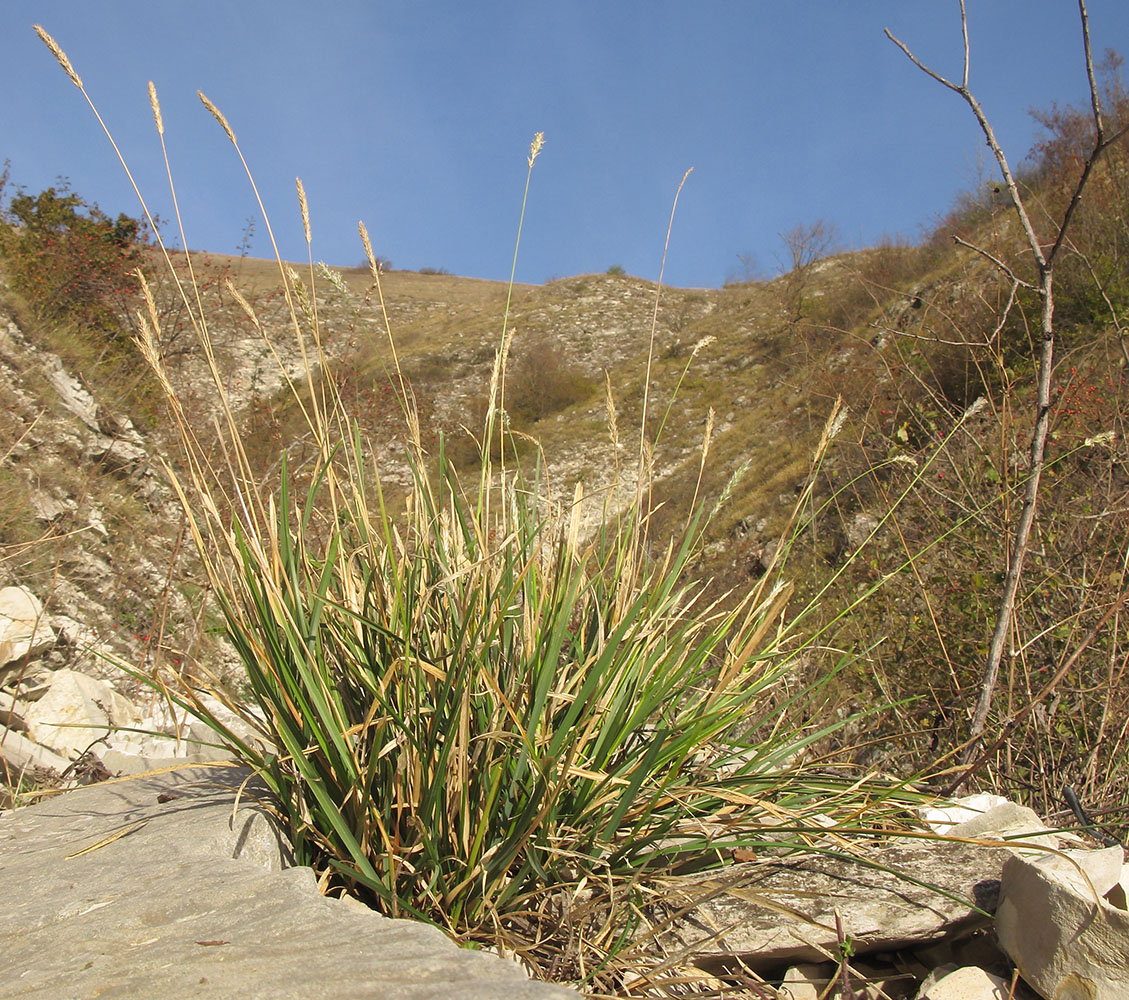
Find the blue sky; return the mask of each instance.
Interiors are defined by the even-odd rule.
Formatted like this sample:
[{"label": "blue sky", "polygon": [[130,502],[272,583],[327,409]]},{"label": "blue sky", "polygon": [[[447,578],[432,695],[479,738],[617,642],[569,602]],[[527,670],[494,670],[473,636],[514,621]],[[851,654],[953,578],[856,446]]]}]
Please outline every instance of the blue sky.
[{"label": "blue sky", "polygon": [[[306,257],[293,180],[302,176],[313,213],[314,257],[342,267],[363,261],[355,224],[365,219],[378,252],[402,268],[441,267],[465,276],[508,277],[530,138],[544,130],[547,144],[534,170],[517,278],[533,282],[620,265],[634,275],[657,278],[672,197],[686,168],[695,167],[679,203],[665,279],[676,286],[719,286],[752,254],[771,272],[782,256],[781,232],[820,219],[837,224],[845,246],[870,246],[885,235],[915,238],[992,167],[974,122],[960,99],[925,77],[882,35],[887,26],[924,59],[949,76],[959,76],[962,51],[958,0],[753,0],[546,2],[363,0],[168,3],[161,0],[6,0],[0,10],[0,158],[10,158],[13,182],[37,192],[64,174],[79,194],[111,214],[140,212],[93,114],[30,28],[41,22],[67,52],[158,214],[173,214],[145,88],[157,85],[190,247],[237,253],[248,217],[256,218],[252,254],[269,256],[265,230],[234,151],[195,95],[201,89],[226,113],[255,175],[285,257]],[[1077,5],[1071,0],[968,0],[972,54],[971,84],[1013,161],[1020,161],[1038,132],[1028,110],[1087,99]],[[1096,54],[1111,46],[1129,57],[1129,2],[1089,0],[1090,26]]]}]

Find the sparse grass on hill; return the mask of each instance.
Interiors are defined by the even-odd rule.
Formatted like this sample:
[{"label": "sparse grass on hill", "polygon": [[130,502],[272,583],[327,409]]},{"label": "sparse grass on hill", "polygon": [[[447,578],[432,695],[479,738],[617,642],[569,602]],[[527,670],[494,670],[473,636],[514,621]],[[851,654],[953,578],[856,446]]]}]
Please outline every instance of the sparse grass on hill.
[{"label": "sparse grass on hill", "polygon": [[[299,287],[278,262],[240,261],[236,281],[273,344],[297,323],[317,364],[299,386],[223,402],[227,369],[217,369],[227,459],[221,460],[183,392],[170,395],[196,469],[170,461],[248,678],[249,701],[234,705],[264,734],[265,747],[222,736],[272,783],[303,859],[388,912],[422,915],[468,941],[496,936],[537,968],[612,988],[614,969],[580,965],[632,950],[618,932],[643,919],[644,877],[692,858],[723,864],[732,845],[805,842],[810,813],[853,809],[847,760],[896,777],[949,763],[964,740],[1006,565],[1034,399],[1035,303],[980,254],[950,242],[955,233],[1024,273],[1023,244],[1001,208],[981,192],[958,207],[921,246],[887,245],[810,262],[799,298],[787,280],[747,282],[715,291],[664,289],[653,328],[655,285],[622,275],[581,275],[534,288],[407,272],[297,270],[318,306],[317,321],[286,295]],[[1054,812],[1069,783],[1115,833],[1129,824],[1125,622],[1129,488],[1126,442],[1126,149],[1123,141],[1099,165],[1056,288],[1063,329],[1041,510],[990,729],[969,779]],[[1024,182],[1054,215],[1086,137],[1078,115],[1056,111]],[[214,299],[209,332],[185,303],[192,338],[240,339],[231,299]],[[837,398],[850,410],[833,448],[817,448]],[[856,787],[874,805],[898,783]],[[756,824],[768,816],[796,821],[770,835]],[[176,382],[175,358],[150,356]]]}]

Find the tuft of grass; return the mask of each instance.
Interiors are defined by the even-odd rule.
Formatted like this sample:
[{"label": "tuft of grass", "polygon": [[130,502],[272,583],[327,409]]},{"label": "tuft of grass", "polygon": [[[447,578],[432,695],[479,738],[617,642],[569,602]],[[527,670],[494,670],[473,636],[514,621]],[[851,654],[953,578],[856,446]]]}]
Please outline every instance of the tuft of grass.
[{"label": "tuft of grass", "polygon": [[[620,982],[613,960],[645,925],[647,885],[664,874],[723,864],[738,847],[802,848],[835,826],[848,830],[864,811],[872,827],[892,820],[916,795],[910,787],[815,756],[812,748],[843,724],[787,722],[813,710],[825,679],[797,688],[797,666],[816,639],[798,634],[782,555],[754,587],[727,603],[711,598],[690,571],[708,527],[734,488],[742,466],[712,502],[700,491],[714,423],[708,420],[688,514],[668,538],[654,532],[654,453],[675,403],[650,420],[645,390],[636,458],[599,496],[554,491],[538,448],[522,459],[506,421],[506,372],[514,331],[502,320],[476,466],[461,476],[440,441],[435,455],[426,451],[417,406],[385,314],[390,376],[403,416],[407,497],[394,503],[334,379],[317,377],[327,369],[312,253],[304,279],[278,261],[292,332],[308,362],[306,384],[290,386],[316,457],[300,477],[283,459],[276,489],[248,458],[249,444],[227,398],[190,262],[170,269],[215,383],[223,455],[204,445],[160,357],[161,319],[147,284],[138,347],[161,384],[183,444],[183,461],[165,465],[223,617],[224,629],[245,670],[244,696],[231,695],[219,682],[146,677],[174,701],[203,717],[234,754],[268,782],[299,861],[390,915],[435,922],[459,940],[499,942],[542,974],[611,991]],[[202,702],[202,692],[215,694],[254,734],[237,733]],[[382,273],[362,225],[361,235],[379,301]],[[609,449],[619,454],[618,417],[608,390]],[[814,461],[817,468],[841,420],[837,412],[825,429]],[[240,155],[235,133],[216,106],[200,96]],[[803,492],[787,531],[794,530],[811,488]],[[542,145],[539,133],[527,157],[530,173]]]}]

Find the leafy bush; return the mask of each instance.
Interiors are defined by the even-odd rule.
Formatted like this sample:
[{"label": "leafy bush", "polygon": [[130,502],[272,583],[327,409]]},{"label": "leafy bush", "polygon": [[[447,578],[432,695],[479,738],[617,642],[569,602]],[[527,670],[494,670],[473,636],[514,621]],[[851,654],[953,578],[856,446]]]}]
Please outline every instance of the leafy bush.
[{"label": "leafy bush", "polygon": [[12,287],[23,296],[40,320],[69,321],[111,336],[120,334],[137,286],[132,272],[140,265],[146,230],[137,220],[122,214],[113,220],[72,192],[65,182],[59,188],[51,187],[34,197],[21,192],[11,199],[0,227],[0,258]]}]

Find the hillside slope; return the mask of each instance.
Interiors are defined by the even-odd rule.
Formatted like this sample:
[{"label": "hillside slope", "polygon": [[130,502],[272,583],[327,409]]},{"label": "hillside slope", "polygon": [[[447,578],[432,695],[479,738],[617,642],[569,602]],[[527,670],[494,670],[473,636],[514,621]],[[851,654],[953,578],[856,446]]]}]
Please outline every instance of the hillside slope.
[{"label": "hillside slope", "polygon": [[[680,533],[698,485],[703,443],[711,435],[700,494],[728,499],[710,526],[695,571],[717,597],[745,592],[785,552],[809,629],[823,629],[826,658],[807,658],[800,668],[816,678],[836,664],[842,669],[826,690],[827,713],[917,699],[854,728],[854,738],[887,740],[873,760],[885,766],[925,763],[960,740],[977,682],[1023,465],[1032,371],[1024,316],[1017,309],[999,320],[1006,289],[995,269],[971,250],[884,246],[825,259],[799,275],[711,290],[662,289],[627,276],[585,275],[513,290],[509,303],[510,347],[506,402],[517,455],[528,466],[542,457],[556,496],[567,499],[582,480],[594,518],[616,474],[632,489],[644,396],[654,451],[652,537],[657,548]],[[53,612],[79,619],[133,663],[222,666],[227,654],[206,633],[214,618],[156,460],[179,461],[153,386],[115,395],[120,382],[67,337],[45,331],[9,293],[0,388],[6,398],[2,582],[26,584]],[[407,481],[389,331],[419,405],[427,445],[471,469],[507,301],[505,285],[451,276],[389,272],[377,290],[367,270],[309,273],[285,287],[276,263],[196,254],[197,270],[231,278],[251,306],[273,349],[217,280],[207,287],[216,361],[259,469],[274,470],[285,453],[294,469],[310,458],[298,409],[284,379],[303,384],[305,367],[285,298],[313,285],[305,326],[316,317],[331,376],[388,486]],[[1116,325],[1097,323],[1065,332],[1053,467],[1043,503],[1041,547],[1028,574],[1002,713],[1038,692],[1038,681],[1074,650],[1124,584],[1118,532],[1125,528],[1124,348]],[[1111,690],[1126,661],[1115,635],[1085,645],[1074,673],[998,759],[992,780],[1054,812],[1060,783],[1069,781],[1115,808],[1129,790],[1100,764],[1119,757],[1123,703],[1093,694]],[[171,377],[199,434],[215,419],[207,367],[190,329],[170,324],[164,352]],[[838,397],[848,413],[827,460],[813,470],[812,452]],[[1011,240],[1006,217],[991,217],[979,233],[998,247]],[[610,438],[606,379],[614,402],[619,447]],[[810,476],[814,492],[793,524],[793,510]],[[127,365],[139,384],[151,378],[135,360]]]}]

